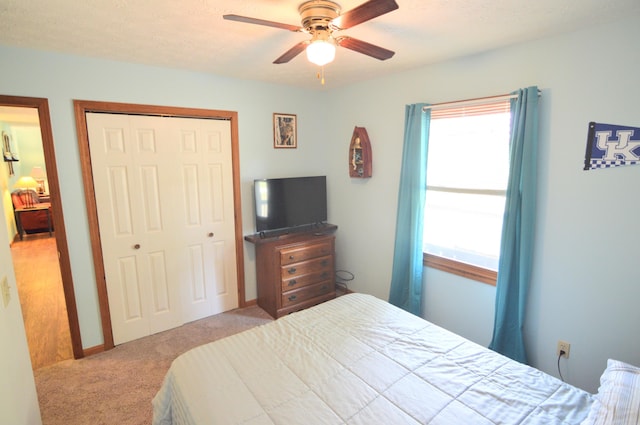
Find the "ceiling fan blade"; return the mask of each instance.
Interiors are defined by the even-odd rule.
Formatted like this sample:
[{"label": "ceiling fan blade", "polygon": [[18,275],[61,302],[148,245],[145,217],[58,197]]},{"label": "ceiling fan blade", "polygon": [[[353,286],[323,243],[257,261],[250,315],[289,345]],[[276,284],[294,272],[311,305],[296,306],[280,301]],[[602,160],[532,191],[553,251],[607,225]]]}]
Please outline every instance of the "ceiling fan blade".
[{"label": "ceiling fan blade", "polygon": [[367,55],[380,60],[385,60],[390,58],[396,53],[390,50],[347,36],[343,36],[336,39],[337,44],[342,47]]},{"label": "ceiling fan blade", "polygon": [[387,13],[399,8],[398,4],[393,0],[370,0],[348,11],[336,18],[330,24],[338,29],[347,29]]},{"label": "ceiling fan blade", "polygon": [[277,22],[254,18],[237,15],[233,14],[222,15],[224,19],[229,20],[240,22],[260,25],[273,27],[287,30],[295,32],[301,32],[302,28],[299,26],[291,25]]},{"label": "ceiling fan blade", "polygon": [[275,64],[280,64],[289,62],[292,59],[305,50],[306,47],[309,43],[308,39],[307,41],[303,41],[297,44],[282,55],[273,62]]}]

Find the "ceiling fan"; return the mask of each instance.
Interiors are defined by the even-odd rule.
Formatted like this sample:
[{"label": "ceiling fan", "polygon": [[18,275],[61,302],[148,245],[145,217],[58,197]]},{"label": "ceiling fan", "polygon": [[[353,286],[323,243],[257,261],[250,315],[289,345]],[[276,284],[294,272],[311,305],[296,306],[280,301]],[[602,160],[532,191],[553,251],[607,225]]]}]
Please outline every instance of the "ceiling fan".
[{"label": "ceiling fan", "polygon": [[325,0],[310,0],[301,4],[298,9],[301,19],[302,26],[292,25],[260,19],[231,14],[224,15],[223,19],[278,28],[296,32],[304,32],[311,35],[311,39],[300,42],[276,59],[273,63],[278,64],[287,63],[303,51],[306,50],[309,61],[319,66],[332,62],[335,56],[336,46],[344,47],[380,60],[385,60],[390,58],[394,55],[393,51],[347,36],[335,36],[334,32],[347,29],[397,9],[399,7],[394,0],[370,0],[342,14],[340,5],[333,1]]}]

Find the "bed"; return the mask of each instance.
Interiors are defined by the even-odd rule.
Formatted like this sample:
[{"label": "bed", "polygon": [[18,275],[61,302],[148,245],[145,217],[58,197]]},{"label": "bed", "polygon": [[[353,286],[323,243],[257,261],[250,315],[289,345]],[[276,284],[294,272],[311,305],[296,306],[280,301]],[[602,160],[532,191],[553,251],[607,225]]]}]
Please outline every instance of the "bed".
[{"label": "bed", "polygon": [[[576,388],[540,371],[507,358],[369,295],[349,294],[241,333],[196,348],[180,356],[173,362],[153,403],[153,425],[232,424],[474,424],[587,424],[619,422],[595,422],[610,413],[611,403],[616,406],[618,395],[605,399]],[[636,375],[624,373],[633,391],[640,386]],[[617,366],[634,368],[618,361]],[[633,410],[627,416],[633,418]]]}]

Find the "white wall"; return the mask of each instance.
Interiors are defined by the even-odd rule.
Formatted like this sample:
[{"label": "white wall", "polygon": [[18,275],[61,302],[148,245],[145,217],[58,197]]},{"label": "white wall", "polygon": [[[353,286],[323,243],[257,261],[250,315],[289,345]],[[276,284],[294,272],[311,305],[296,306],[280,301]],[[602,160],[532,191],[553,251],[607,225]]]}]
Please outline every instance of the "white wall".
[{"label": "white wall", "polygon": [[[22,317],[21,307],[17,293],[16,280],[9,245],[9,238],[6,227],[2,224],[0,228],[0,283],[6,278],[10,288],[11,299],[5,308],[0,295],[0,422],[4,424],[27,425],[37,425],[41,423],[40,413],[32,369]],[[0,176],[0,193],[4,194],[10,191],[8,184],[8,173],[2,172]],[[0,207],[0,223],[4,223],[6,219],[4,210]]]},{"label": "white wall", "polygon": [[[570,382],[595,393],[608,356],[640,365],[639,308],[640,284],[636,267],[640,229],[637,225],[640,198],[637,194],[640,177],[640,165],[608,170],[582,171],[589,120],[640,127],[640,86],[638,82],[640,29],[636,17],[618,23],[481,54],[351,86],[331,93],[329,103],[334,106],[328,120],[332,123],[330,183],[342,189],[331,196],[332,219],[341,226],[337,241],[338,267],[350,270],[357,276],[351,288],[387,298],[390,282],[404,118],[404,105],[419,102],[435,103],[507,93],[521,87],[536,85],[543,91],[540,106],[539,190],[534,265],[525,331],[530,363],[557,377],[555,349],[558,338],[572,343],[570,360],[563,362],[563,376]],[[434,270],[425,271],[425,317],[486,346],[490,342],[493,325],[495,288]],[[351,133],[354,125],[367,127],[373,149],[373,177],[368,181],[349,180],[346,167],[348,146]]]}]

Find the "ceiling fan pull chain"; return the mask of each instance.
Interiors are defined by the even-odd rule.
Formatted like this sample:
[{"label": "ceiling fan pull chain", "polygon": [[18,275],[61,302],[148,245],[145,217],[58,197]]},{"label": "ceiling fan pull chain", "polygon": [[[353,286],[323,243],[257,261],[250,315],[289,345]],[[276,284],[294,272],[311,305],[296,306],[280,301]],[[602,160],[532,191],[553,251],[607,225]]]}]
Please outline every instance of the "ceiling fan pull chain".
[{"label": "ceiling fan pull chain", "polygon": [[325,84],[324,71],[324,66],[321,66],[321,70],[317,73],[317,77],[321,82],[322,86],[323,85]]}]

